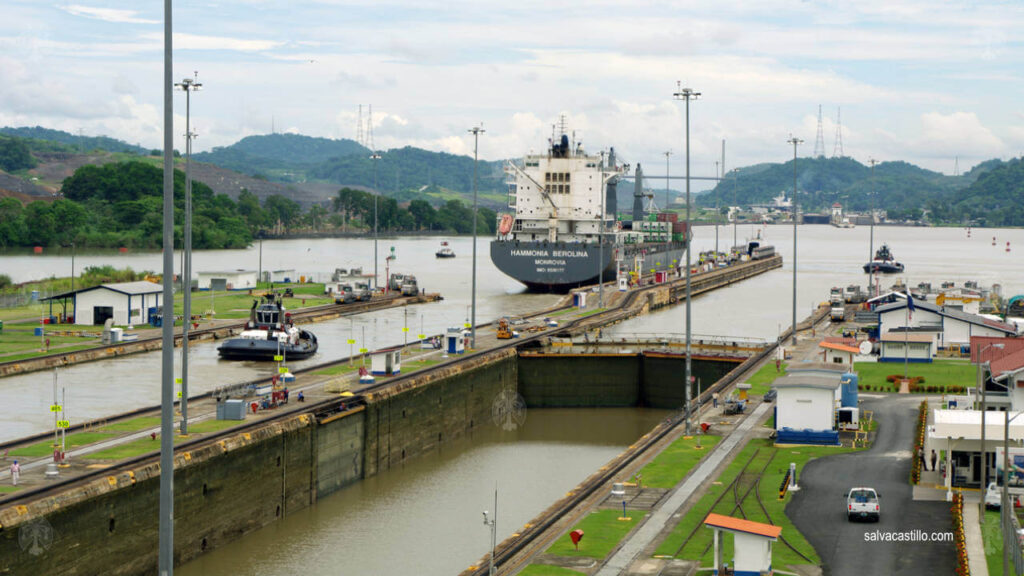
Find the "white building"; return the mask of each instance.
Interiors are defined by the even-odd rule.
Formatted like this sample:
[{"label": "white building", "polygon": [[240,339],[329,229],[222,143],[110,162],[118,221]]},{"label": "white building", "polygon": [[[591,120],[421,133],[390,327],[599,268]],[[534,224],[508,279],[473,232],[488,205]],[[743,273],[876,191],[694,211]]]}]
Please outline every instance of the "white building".
[{"label": "white building", "polygon": [[776,442],[784,444],[813,444],[834,445],[838,444],[838,432],[835,428],[835,413],[840,403],[842,371],[830,371],[822,369],[814,369],[801,373],[790,373],[774,382],[771,386],[778,391],[775,410]]},{"label": "white building", "polygon": [[891,332],[880,335],[880,349],[879,362],[931,362],[935,352],[935,342],[939,333],[899,332]]},{"label": "white building", "polygon": [[200,290],[218,290],[244,290],[256,288],[258,271],[250,270],[237,269],[226,271],[202,271],[198,273],[198,283],[197,285]]},{"label": "white building", "polygon": [[295,269],[283,269],[281,270],[276,270],[270,271],[270,281],[276,283],[295,283],[300,281]]},{"label": "white building", "polygon": [[704,520],[704,525],[713,530],[713,574],[723,574],[725,566],[723,555],[725,548],[723,539],[724,533],[731,533],[734,537],[733,551],[734,555],[731,574],[739,574],[759,575],[772,573],[772,543],[778,539],[783,529],[779,526],[761,523],[749,520],[711,513]]},{"label": "white building", "polygon": [[1008,337],[1016,335],[1016,329],[1011,325],[961,311],[942,307],[924,301],[914,300],[914,312],[908,314],[906,299],[876,308],[879,315],[879,333],[881,337],[889,332],[906,330],[909,325],[912,332],[926,332],[935,334],[935,347],[932,354],[943,348],[968,348],[972,336]]},{"label": "white building", "polygon": [[[929,462],[931,451],[944,454],[944,469],[953,473],[945,473],[944,484],[948,491],[957,486],[979,487],[982,481],[981,454],[981,410],[958,410],[936,409],[933,413],[933,421],[928,429],[925,456]],[[988,479],[993,479],[997,469],[996,456],[997,448],[1003,446],[1005,414],[999,411],[987,411],[985,419],[985,459],[988,466]],[[1009,413],[1010,423],[1008,432],[1011,448],[1021,446],[1024,439],[1024,417],[1016,418],[1017,413]]]},{"label": "white building", "polygon": [[151,309],[160,307],[162,303],[162,285],[146,281],[105,284],[51,297],[57,299],[68,296],[72,296],[75,313],[75,325],[103,325],[108,318],[112,318],[115,325],[122,326],[149,323]]}]

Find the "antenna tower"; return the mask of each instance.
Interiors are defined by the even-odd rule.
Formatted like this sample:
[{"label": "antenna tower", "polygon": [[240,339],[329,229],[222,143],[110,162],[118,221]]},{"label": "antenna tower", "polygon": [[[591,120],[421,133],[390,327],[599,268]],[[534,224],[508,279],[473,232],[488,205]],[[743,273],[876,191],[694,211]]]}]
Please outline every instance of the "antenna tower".
[{"label": "antenna tower", "polygon": [[835,136],[835,142],[833,154],[833,158],[839,158],[844,157],[842,138],[841,109],[837,107],[836,133]]},{"label": "antenna tower", "polygon": [[824,156],[824,145],[822,111],[822,106],[819,105],[817,124],[817,128],[816,139],[814,149],[814,158],[819,158]]},{"label": "antenna tower", "polygon": [[362,105],[360,104],[359,106],[357,123],[356,136],[356,142],[361,145],[365,147],[363,128],[363,124]]},{"label": "antenna tower", "polygon": [[371,150],[375,150],[374,145],[373,135],[372,112],[372,103],[368,107],[368,112],[366,132],[366,138],[367,142],[366,147]]}]

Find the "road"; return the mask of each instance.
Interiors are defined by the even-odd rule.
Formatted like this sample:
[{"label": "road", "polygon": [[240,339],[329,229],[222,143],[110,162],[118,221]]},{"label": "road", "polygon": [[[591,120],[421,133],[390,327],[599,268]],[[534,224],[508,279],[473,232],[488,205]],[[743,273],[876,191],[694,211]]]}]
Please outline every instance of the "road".
[{"label": "road", "polygon": [[[825,576],[861,576],[865,574],[908,575],[953,575],[956,564],[954,542],[873,542],[865,540],[865,534],[875,532],[950,532],[952,528],[949,506],[946,502],[913,501],[909,478],[915,420],[921,396],[887,396],[880,398],[864,398],[862,409],[874,411],[874,417],[879,423],[878,434],[872,449],[814,460],[807,464],[799,481],[801,489],[787,507],[785,512],[821,556]],[[859,485],[873,487],[880,493],[881,518],[878,523],[849,522],[846,517],[844,491]]]}]

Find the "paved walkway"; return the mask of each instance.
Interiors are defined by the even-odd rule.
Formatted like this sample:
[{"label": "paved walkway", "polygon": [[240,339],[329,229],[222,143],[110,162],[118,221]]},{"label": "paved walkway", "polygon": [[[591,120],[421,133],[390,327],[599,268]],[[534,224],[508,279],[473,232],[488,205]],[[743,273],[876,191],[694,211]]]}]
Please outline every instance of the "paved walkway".
[{"label": "paved walkway", "polygon": [[985,548],[980,523],[979,500],[968,498],[965,494],[963,515],[965,536],[970,574],[984,576],[989,574],[985,552]]},{"label": "paved walkway", "polygon": [[616,576],[621,573],[654,541],[670,522],[679,521],[675,516],[687,500],[715,471],[737,445],[746,440],[746,435],[762,418],[772,404],[762,402],[750,415],[706,456],[695,470],[688,474],[649,516],[645,522],[632,534],[598,572],[596,576]]}]

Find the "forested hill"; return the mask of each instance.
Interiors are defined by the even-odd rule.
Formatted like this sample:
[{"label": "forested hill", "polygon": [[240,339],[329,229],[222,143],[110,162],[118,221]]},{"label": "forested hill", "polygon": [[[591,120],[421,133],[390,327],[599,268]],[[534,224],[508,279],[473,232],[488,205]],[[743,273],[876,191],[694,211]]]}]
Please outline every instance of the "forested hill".
[{"label": "forested hill", "polygon": [[70,151],[84,153],[96,150],[101,150],[111,152],[120,152],[143,155],[147,154],[150,150],[117,139],[105,136],[81,136],[58,130],[37,126],[33,127],[0,127],[0,133],[21,138],[48,141],[66,145]]},{"label": "forested hill", "polygon": [[952,195],[948,202],[940,203],[930,206],[936,219],[952,222],[972,222],[979,225],[992,227],[1001,226],[1024,226],[1024,160],[1018,158],[1005,163],[1000,163],[980,175],[974,183]]},{"label": "forested hill", "polygon": [[[440,152],[434,152],[412,147],[405,147],[380,153],[381,159],[374,161],[367,155],[355,155],[334,159],[312,168],[309,172],[309,177],[344,184],[373,187],[375,178],[379,189],[389,191],[437,187],[471,195],[473,188],[473,157],[461,156]],[[478,165],[478,191],[494,192],[503,190],[503,162],[480,161]]]},{"label": "forested hill", "polygon": [[249,136],[229,146],[215,148],[211,151],[194,154],[196,160],[213,164],[248,174],[265,174],[269,168],[286,170],[298,166],[308,166],[321,163],[335,158],[353,155],[358,156],[369,156],[370,151],[354,141],[345,139],[337,140],[293,134],[270,134]]},{"label": "forested hill", "polygon": [[[899,213],[909,210],[918,210],[947,202],[955,192],[969,186],[980,176],[1002,164],[1001,160],[991,160],[981,164],[961,176],[948,176],[899,161],[877,163],[872,179],[872,168],[851,158],[823,158],[798,158],[797,163],[797,179],[800,195],[799,201],[806,210],[813,212],[826,210],[835,202],[840,202],[845,208],[857,211],[867,210],[872,203],[877,208]],[[768,203],[782,192],[789,196],[793,188],[794,173],[792,160],[783,164],[764,164],[739,169],[738,178],[731,177],[700,197],[697,202],[706,206],[713,206],[720,201],[722,205]]]}]

